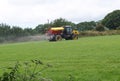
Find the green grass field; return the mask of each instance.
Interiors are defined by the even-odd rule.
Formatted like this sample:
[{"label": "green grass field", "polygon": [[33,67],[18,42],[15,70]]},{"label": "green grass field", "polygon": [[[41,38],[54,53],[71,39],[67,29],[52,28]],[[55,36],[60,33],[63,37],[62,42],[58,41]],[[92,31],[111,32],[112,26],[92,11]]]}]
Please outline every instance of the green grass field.
[{"label": "green grass field", "polygon": [[[17,61],[28,61],[34,59],[39,59],[45,63],[48,63],[53,65],[53,67],[49,68],[43,72],[43,76],[44,75],[49,78],[53,79],[53,81],[65,81],[69,74],[72,74],[76,79],[76,81],[120,81],[120,35],[116,35],[114,36],[105,36],[91,37],[81,38],[78,40],[69,41],[51,42],[45,41],[20,43],[6,44],[1,44],[0,47],[0,67],[8,66],[12,65]],[[0,70],[1,72],[3,71],[1,70]]]}]

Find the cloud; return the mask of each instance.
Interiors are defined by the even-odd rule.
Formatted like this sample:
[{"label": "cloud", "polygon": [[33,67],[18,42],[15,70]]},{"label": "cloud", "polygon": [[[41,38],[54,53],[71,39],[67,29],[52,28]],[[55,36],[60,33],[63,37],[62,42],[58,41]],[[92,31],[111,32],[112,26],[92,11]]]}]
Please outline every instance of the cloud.
[{"label": "cloud", "polygon": [[8,2],[13,5],[20,6],[27,6],[40,5],[48,4],[52,3],[52,4],[58,1],[56,0],[9,0]]},{"label": "cloud", "polygon": [[62,17],[63,18],[65,18],[71,21],[76,23],[85,21],[89,21],[93,20],[96,21],[104,18],[105,15],[112,11],[120,8],[120,1],[118,0],[0,0],[0,12],[1,10],[0,17],[0,22],[4,22],[7,23],[11,25],[16,25],[26,27],[34,27],[39,24],[42,23],[47,23],[47,20],[50,19],[50,21],[54,20],[54,19]]}]

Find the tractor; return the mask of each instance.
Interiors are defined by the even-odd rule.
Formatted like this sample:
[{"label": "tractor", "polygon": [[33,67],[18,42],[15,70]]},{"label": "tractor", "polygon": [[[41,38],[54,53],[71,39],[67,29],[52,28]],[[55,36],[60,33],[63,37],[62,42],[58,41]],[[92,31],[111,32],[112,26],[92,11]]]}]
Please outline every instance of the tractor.
[{"label": "tractor", "polygon": [[69,40],[77,40],[79,35],[79,31],[76,29],[73,30],[71,26],[64,26],[62,27],[51,27],[47,32],[47,33],[49,36],[49,41],[61,41],[62,39]]}]

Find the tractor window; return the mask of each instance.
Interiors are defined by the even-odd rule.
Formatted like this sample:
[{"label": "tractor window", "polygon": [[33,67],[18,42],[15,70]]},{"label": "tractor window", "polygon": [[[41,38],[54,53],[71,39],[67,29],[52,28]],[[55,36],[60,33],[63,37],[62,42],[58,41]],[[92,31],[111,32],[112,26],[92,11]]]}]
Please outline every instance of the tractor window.
[{"label": "tractor window", "polygon": [[67,28],[67,32],[69,33],[73,31],[72,30],[71,28]]},{"label": "tractor window", "polygon": [[70,27],[65,27],[64,33],[67,34],[72,34],[72,28]]}]

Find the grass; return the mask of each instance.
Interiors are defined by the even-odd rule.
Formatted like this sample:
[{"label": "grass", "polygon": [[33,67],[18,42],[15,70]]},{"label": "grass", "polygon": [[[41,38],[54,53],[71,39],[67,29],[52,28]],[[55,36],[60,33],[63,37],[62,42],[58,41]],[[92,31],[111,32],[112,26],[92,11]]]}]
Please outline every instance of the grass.
[{"label": "grass", "polygon": [[[45,63],[48,63],[53,65],[53,67],[51,68],[49,68],[43,72],[43,75],[48,77],[49,78],[53,79],[53,81],[65,81],[69,74],[73,75],[76,79],[76,81],[120,81],[120,39],[120,35],[116,35],[112,36],[105,36],[91,37],[81,38],[78,40],[70,41],[50,42],[46,41],[34,42],[28,42],[9,44],[1,44],[0,47],[0,65],[1,67],[6,66],[4,67],[12,65],[17,61],[28,61],[34,59],[39,59]],[[2,74],[2,68],[0,71]]]}]

